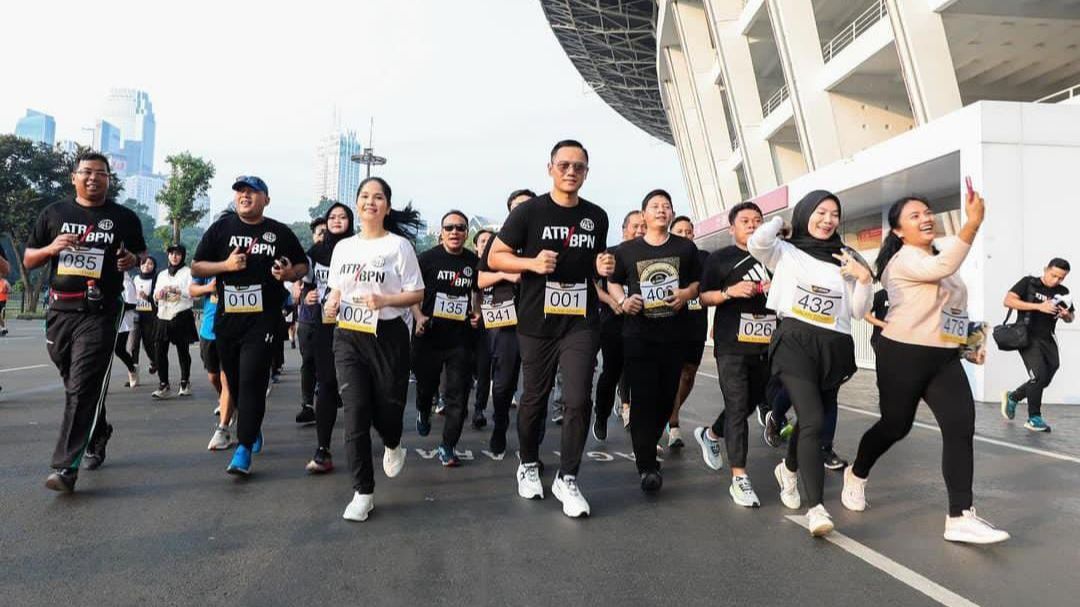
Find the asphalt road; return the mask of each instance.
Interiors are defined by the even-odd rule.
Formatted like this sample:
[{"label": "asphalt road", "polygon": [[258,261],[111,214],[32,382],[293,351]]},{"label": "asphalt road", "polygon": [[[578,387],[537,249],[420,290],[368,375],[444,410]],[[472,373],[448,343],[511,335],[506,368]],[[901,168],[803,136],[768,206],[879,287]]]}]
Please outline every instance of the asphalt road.
[{"label": "asphalt road", "polygon": [[[920,414],[920,424],[877,465],[867,489],[872,508],[863,513],[849,513],[839,504],[840,474],[828,474],[825,500],[839,531],[830,541],[812,539],[780,504],[771,471],[783,453],[765,446],[753,424],[749,470],[764,506],[751,510],[735,506],[727,496],[728,472],[705,469],[695,443],[665,457],[665,486],[658,498],[640,492],[627,436],[612,418],[606,445],[590,440],[579,480],[594,512],[586,521],[564,518],[556,500],[526,501],[516,497],[513,455],[498,463],[483,454],[488,434],[467,428],[459,448],[466,460],[462,468],[445,470],[432,458],[442,422],[424,439],[414,434],[412,405],[406,412],[407,465],[401,476],[389,481],[376,464],[376,510],[365,524],[347,523],[340,516],[351,496],[340,426],[334,431],[339,470],[322,478],[306,475],[304,465],[315,448],[314,428],[294,424],[299,392],[297,353],[288,349],[287,373],[271,395],[264,431],[267,443],[247,481],[225,475],[229,453],[205,451],[212,430],[212,394],[194,349],[194,397],[153,402],[143,360],[143,387],[125,390],[122,366],[117,362],[107,409],[115,431],[103,469],[81,473],[75,495],[57,495],[43,487],[62,409],[62,389],[45,351],[40,323],[13,322],[0,346],[0,605],[282,605],[286,604],[455,605],[675,605],[1074,605],[1080,592],[1080,490],[1080,452],[1073,438],[1080,427],[1080,410],[1048,405],[1045,412],[1055,432],[1040,436],[1003,421],[992,404],[979,406],[975,493],[978,512],[1013,535],[1012,541],[993,547],[956,546],[942,540],[946,496],[940,474],[940,438],[927,411]],[[837,451],[850,457],[877,409],[872,373],[863,372],[843,390]],[[684,434],[715,416],[721,403],[713,364],[707,360],[683,415]],[[556,462],[558,426],[549,426],[543,459]]]}]

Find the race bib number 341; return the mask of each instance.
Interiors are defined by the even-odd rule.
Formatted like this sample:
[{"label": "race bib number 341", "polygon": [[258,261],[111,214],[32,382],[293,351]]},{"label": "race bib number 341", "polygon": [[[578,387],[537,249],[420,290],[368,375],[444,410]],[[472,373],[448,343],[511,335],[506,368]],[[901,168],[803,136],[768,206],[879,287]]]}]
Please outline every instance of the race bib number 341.
[{"label": "race bib number 341", "polygon": [[516,310],[513,299],[496,304],[490,305],[480,305],[485,329],[492,329],[517,325],[518,322]]},{"label": "race bib number 341", "polygon": [[261,313],[263,310],[263,294],[261,285],[238,286],[230,285],[225,285],[224,289],[225,309],[225,314],[236,313]]},{"label": "race bib number 341", "polygon": [[101,277],[104,264],[104,250],[78,247],[64,250],[60,253],[58,261],[57,274],[67,276],[79,276],[97,279]]},{"label": "race bib number 341", "polygon": [[586,316],[587,296],[587,283],[569,283],[547,282],[545,288],[544,311],[545,315]]}]

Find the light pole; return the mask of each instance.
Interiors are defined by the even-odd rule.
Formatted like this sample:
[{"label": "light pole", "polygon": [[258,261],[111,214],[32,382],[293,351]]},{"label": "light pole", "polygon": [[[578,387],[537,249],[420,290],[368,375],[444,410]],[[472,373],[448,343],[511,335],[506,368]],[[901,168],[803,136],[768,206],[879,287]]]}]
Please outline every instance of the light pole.
[{"label": "light pole", "polygon": [[371,120],[369,132],[369,147],[363,148],[362,152],[351,156],[352,161],[366,166],[366,173],[365,178],[371,177],[371,167],[385,165],[387,161],[387,157],[382,157],[374,154],[373,139],[373,117]]}]

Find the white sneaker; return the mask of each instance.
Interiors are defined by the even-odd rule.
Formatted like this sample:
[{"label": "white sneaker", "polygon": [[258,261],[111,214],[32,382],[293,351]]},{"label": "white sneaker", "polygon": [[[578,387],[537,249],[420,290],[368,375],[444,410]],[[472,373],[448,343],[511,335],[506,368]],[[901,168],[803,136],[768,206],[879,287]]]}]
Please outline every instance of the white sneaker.
[{"label": "white sneaker", "polygon": [[989,544],[1002,542],[1010,538],[1010,534],[1002,530],[997,529],[988,522],[976,515],[975,508],[962,511],[961,517],[947,517],[945,526],[944,537],[946,541],[980,544]]},{"label": "white sneaker", "polygon": [[208,445],[207,449],[211,451],[222,450],[228,449],[232,444],[231,436],[228,429],[218,426],[215,430],[213,435]]},{"label": "white sneaker", "polygon": [[164,386],[161,386],[156,390],[151,393],[152,398],[157,399],[166,399],[171,398],[171,388],[168,384]]},{"label": "white sneaker", "polygon": [[822,504],[820,504],[808,510],[807,515],[807,522],[811,535],[815,537],[821,537],[831,533],[834,529],[834,525],[831,517]]},{"label": "white sneaker", "polygon": [[518,493],[522,498],[529,499],[544,499],[544,494],[543,486],[539,474],[539,467],[538,463],[523,464],[523,463],[518,466],[517,473]]},{"label": "white sneaker", "polygon": [[362,522],[366,520],[369,514],[373,509],[373,494],[362,494],[356,491],[353,498],[346,508],[343,514],[343,518],[351,521]]},{"label": "white sneaker", "polygon": [[865,510],[867,506],[865,495],[865,486],[868,479],[861,479],[854,475],[852,466],[848,466],[844,472],[841,499],[843,506],[850,510],[860,512]]},{"label": "white sneaker", "polygon": [[385,473],[388,478],[393,478],[399,475],[405,463],[406,455],[406,451],[404,447],[400,445],[393,449],[384,447],[383,467]]},{"label": "white sneaker", "polygon": [[722,449],[721,444],[719,440],[714,440],[708,436],[708,429],[705,427],[697,427],[693,433],[695,438],[701,448],[702,456],[706,466],[714,470],[719,470],[723,468]]},{"label": "white sneaker", "polygon": [[668,429],[668,449],[681,449],[685,444],[681,436],[680,428],[677,427]]},{"label": "white sneaker", "polygon": [[784,506],[795,511],[801,507],[801,497],[798,491],[797,480],[798,476],[796,472],[792,472],[788,470],[783,460],[774,468],[774,475],[780,487],[780,499]]},{"label": "white sneaker", "polygon": [[760,507],[760,501],[753,488],[748,476],[734,476],[729,489],[729,493],[735,503],[738,505],[746,507]]},{"label": "white sneaker", "polygon": [[560,476],[558,471],[552,484],[552,493],[562,504],[562,508],[565,515],[572,518],[590,515],[589,504],[581,493],[575,476],[565,475]]},{"label": "white sneaker", "polygon": [[139,383],[138,371],[137,369],[134,371],[128,371],[128,387],[133,388],[137,387]]},{"label": "white sneaker", "polygon": [[180,386],[178,393],[179,396],[189,396],[192,394],[189,382],[185,382],[181,381]]}]

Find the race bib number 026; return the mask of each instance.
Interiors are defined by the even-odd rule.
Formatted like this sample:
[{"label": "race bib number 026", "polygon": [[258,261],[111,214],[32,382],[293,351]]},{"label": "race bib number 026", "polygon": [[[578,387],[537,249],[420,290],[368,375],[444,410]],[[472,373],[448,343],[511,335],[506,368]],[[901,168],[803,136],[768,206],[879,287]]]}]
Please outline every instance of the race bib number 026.
[{"label": "race bib number 026", "polygon": [[85,248],[69,248],[61,251],[58,261],[57,274],[67,276],[80,276],[89,278],[100,279],[104,262],[104,250]]},{"label": "race bib number 026", "polygon": [[792,313],[796,316],[816,324],[830,326],[835,325],[842,300],[842,295],[838,292],[822,287],[799,284],[796,289],[795,299],[792,305]]},{"label": "race bib number 026", "polygon": [[433,314],[434,318],[439,318],[457,321],[465,321],[468,304],[468,296],[454,296],[438,292],[436,295]]},{"label": "race bib number 026", "polygon": [[225,308],[225,313],[261,313],[263,310],[263,294],[261,285],[238,286],[230,285],[225,285],[224,290]]},{"label": "race bib number 026", "polygon": [[587,296],[587,283],[569,283],[547,282],[545,288],[544,311],[545,315],[586,316]]},{"label": "race bib number 026", "polygon": [[343,329],[376,335],[379,312],[371,309],[358,300],[350,301],[342,299],[338,313],[338,327]]},{"label": "race bib number 026", "polygon": [[747,313],[742,313],[740,317],[737,341],[743,343],[766,344],[770,342],[776,327],[776,317],[772,315],[758,315]]},{"label": "race bib number 026", "polygon": [[485,329],[492,329],[517,325],[518,322],[516,310],[513,299],[498,304],[488,305],[482,305],[481,308]]}]

